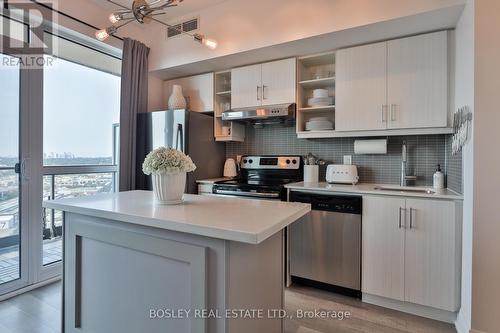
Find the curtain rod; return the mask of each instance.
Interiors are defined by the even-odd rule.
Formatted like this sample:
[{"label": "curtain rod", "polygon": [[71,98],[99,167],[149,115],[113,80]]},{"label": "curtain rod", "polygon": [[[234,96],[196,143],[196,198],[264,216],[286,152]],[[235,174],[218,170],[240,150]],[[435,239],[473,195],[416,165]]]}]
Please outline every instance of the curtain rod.
[{"label": "curtain rod", "polygon": [[[54,9],[47,5],[36,0],[29,0],[32,2],[37,4],[58,14],[73,20],[96,30],[100,30],[100,28],[88,23],[70,15],[58,10]],[[124,39],[120,37],[114,35],[110,35],[113,37],[119,40],[123,41]],[[7,5],[8,1],[6,1]]]}]

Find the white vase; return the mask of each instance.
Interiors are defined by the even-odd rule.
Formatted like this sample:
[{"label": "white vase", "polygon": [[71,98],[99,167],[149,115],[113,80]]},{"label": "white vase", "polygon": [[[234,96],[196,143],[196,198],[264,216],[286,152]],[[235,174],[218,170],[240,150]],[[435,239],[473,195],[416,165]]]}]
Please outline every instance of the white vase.
[{"label": "white vase", "polygon": [[182,91],[182,86],[178,85],[173,85],[172,93],[169,98],[168,101],[168,107],[170,110],[185,109],[187,105],[187,103]]},{"label": "white vase", "polygon": [[160,204],[165,204],[169,205],[182,203],[182,198],[184,193],[186,182],[186,173],[184,172],[174,174],[152,174],[153,191],[155,195],[156,201]]}]

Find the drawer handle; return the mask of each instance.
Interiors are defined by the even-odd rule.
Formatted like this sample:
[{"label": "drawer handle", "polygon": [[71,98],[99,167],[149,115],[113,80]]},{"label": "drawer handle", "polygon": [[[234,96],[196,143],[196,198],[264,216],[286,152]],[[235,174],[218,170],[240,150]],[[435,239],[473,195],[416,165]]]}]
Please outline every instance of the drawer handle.
[{"label": "drawer handle", "polygon": [[414,228],[413,227],[413,211],[416,209],[410,208],[410,229]]}]

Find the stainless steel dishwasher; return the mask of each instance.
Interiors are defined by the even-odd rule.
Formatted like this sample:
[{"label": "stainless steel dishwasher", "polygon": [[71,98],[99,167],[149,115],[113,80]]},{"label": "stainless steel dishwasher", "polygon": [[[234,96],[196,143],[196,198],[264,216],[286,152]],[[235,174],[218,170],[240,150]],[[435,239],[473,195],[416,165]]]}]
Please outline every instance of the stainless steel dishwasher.
[{"label": "stainless steel dishwasher", "polygon": [[361,297],[361,228],[362,198],[358,196],[349,196],[307,193],[303,192],[290,192],[289,201],[296,202],[311,203],[312,211],[301,219],[292,224],[289,229],[290,273],[292,281],[307,284],[357,297]]}]

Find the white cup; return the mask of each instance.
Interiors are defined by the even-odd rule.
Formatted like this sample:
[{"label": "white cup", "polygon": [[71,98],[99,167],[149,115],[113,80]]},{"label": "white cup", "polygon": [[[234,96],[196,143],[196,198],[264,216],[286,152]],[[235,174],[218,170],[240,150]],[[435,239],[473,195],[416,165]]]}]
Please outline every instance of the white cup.
[{"label": "white cup", "polygon": [[307,183],[317,183],[319,180],[319,166],[317,165],[304,165],[304,182]]}]

